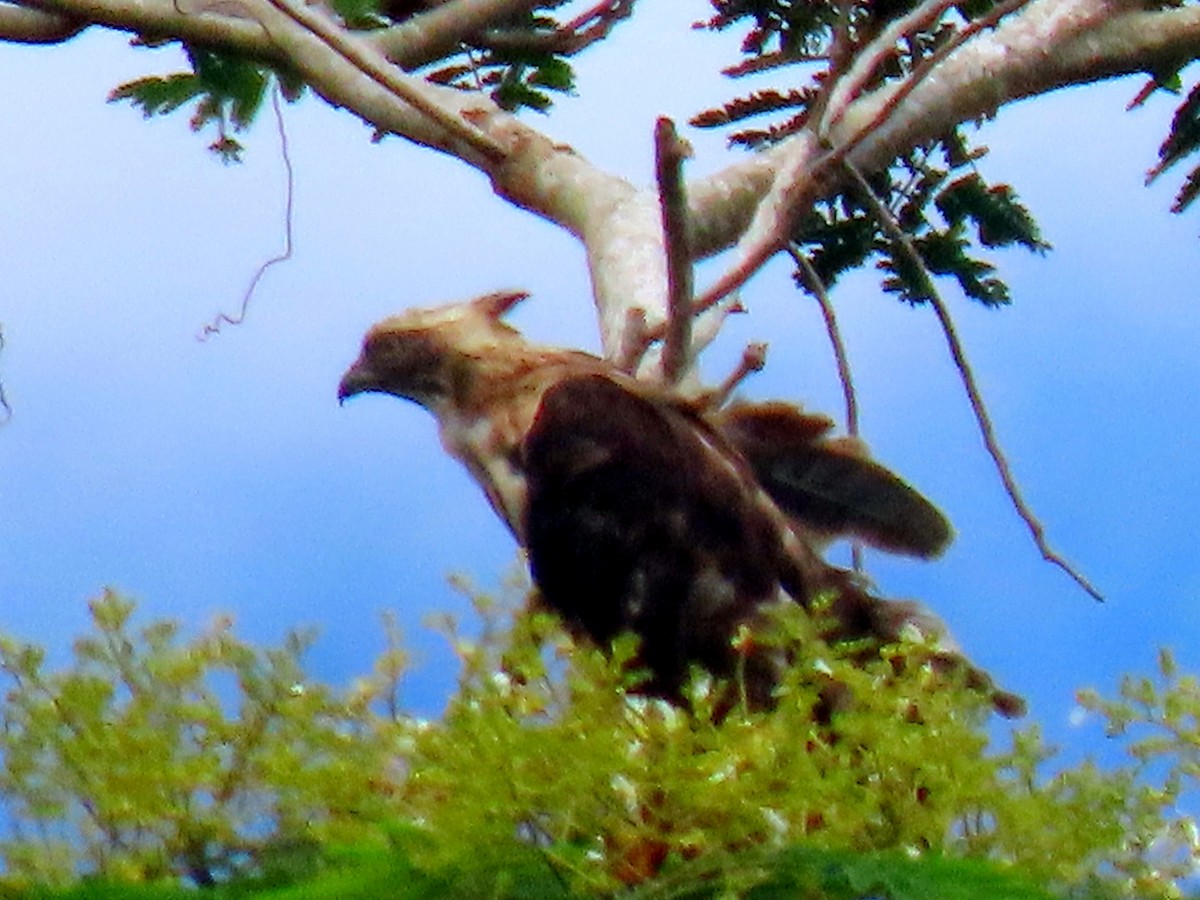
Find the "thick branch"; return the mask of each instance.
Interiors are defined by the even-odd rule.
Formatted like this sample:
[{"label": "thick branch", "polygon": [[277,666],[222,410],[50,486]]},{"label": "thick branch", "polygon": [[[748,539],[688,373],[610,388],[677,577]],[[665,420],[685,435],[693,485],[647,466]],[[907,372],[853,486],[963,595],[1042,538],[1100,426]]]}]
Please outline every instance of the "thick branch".
[{"label": "thick branch", "polygon": [[60,43],[73,37],[86,27],[86,22],[65,16],[0,1],[0,40],[18,43],[41,44]]},{"label": "thick branch", "polygon": [[314,35],[362,73],[445,130],[448,136],[462,143],[492,162],[502,162],[506,155],[504,148],[465,119],[457,110],[448,109],[441,103],[441,99],[423,80],[401,76],[374,47],[342,28],[318,9],[309,7],[295,0],[267,0],[275,7],[307,31]]},{"label": "thick branch", "polygon": [[181,39],[196,45],[218,48],[234,53],[267,60],[278,60],[282,58],[261,27],[247,16],[196,8],[194,2],[182,2],[177,5],[170,0],[27,0],[21,6],[135,34],[153,40]]},{"label": "thick branch", "polygon": [[462,44],[476,39],[486,30],[530,12],[539,4],[540,0],[450,0],[371,37],[389,60],[410,71],[444,58],[458,51]]},{"label": "thick branch", "polygon": [[[556,143],[502,111],[486,96],[431,84],[385,64],[375,40],[368,34],[351,32],[299,2],[288,2],[291,13],[249,0],[29,0],[40,9],[161,40],[177,39],[287,65],[332,105],[348,109],[384,134],[395,134],[456,157],[486,173],[500,195],[578,235],[613,208],[635,191],[623,181],[600,171],[569,148]],[[482,10],[483,0],[451,0],[426,16],[469,3]],[[488,9],[495,16],[501,7],[494,2]],[[509,2],[504,11],[517,9]]]},{"label": "thick branch", "polygon": [[[877,170],[908,149],[943,133],[960,123],[989,115],[1004,103],[1062,88],[1145,71],[1154,65],[1200,56],[1200,7],[1192,6],[1164,10],[1120,12],[1113,3],[1102,0],[1037,0],[990,32],[977,35],[945,60],[894,111],[885,124],[863,140],[847,158],[864,173]],[[804,132],[776,147],[688,186],[693,222],[693,249],[703,257],[730,247],[745,232],[761,198],[769,192],[777,169],[794,153],[793,144],[809,139]],[[857,131],[891,104],[900,86],[893,83],[851,102],[829,139],[834,144]],[[832,179],[818,189],[818,198],[835,192],[843,182]]]}]

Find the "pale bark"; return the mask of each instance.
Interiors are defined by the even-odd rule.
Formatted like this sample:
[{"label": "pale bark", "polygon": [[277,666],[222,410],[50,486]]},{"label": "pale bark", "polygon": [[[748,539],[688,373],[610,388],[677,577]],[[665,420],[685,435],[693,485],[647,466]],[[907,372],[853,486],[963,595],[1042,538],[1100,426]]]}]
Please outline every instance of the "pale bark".
[{"label": "pale bark", "polygon": [[[450,0],[398,26],[373,32],[349,32],[319,8],[294,0],[23,0],[19,5],[0,0],[0,39],[49,41],[68,38],[85,22],[160,40],[176,39],[285,64],[330,103],[348,110],[380,130],[453,155],[486,174],[498,195],[567,229],[585,244],[604,348],[613,357],[619,355],[634,310],[643,309],[648,330],[660,328],[666,309],[667,283],[660,211],[656,195],[597,168],[579,154],[496,107],[487,96],[443,87],[405,73],[534,5],[530,0]],[[991,114],[1008,102],[1063,87],[1123,75],[1200,56],[1200,6],[1147,11],[1138,4],[1113,0],[1034,0],[992,29],[976,34],[912,84],[892,82],[874,92],[857,94],[867,80],[862,66],[850,68],[849,81],[831,93],[823,133],[811,130],[687,185],[690,248],[700,258],[737,244],[734,267],[707,295],[712,301],[743,281],[786,242],[790,226],[807,207],[844,184],[845,168],[828,161],[842,158],[868,173],[962,122]],[[700,347],[720,328],[723,305],[698,321],[694,338]],[[930,1],[913,15],[929,17],[947,4]]]}]

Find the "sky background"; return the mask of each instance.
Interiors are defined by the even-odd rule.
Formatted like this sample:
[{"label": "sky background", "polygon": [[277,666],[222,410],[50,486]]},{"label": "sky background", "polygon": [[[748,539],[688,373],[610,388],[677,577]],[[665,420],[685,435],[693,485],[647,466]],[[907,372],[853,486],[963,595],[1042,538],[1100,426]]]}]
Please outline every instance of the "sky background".
[{"label": "sky background", "polygon": [[[0,47],[0,318],[6,338],[0,373],[15,415],[0,430],[0,632],[45,644],[60,661],[87,624],[87,600],[109,585],[139,600],[141,620],[173,616],[195,630],[230,612],[243,638],[276,642],[290,627],[318,625],[321,636],[309,659],[313,675],[341,684],[366,671],[383,644],[380,612],[396,612],[416,659],[402,699],[416,713],[436,715],[457,675],[452,653],[423,622],[432,614],[467,612],[446,577],[458,572],[489,588],[516,564],[515,547],[466,474],[439,449],[432,418],[414,405],[372,396],[338,408],[335,388],[369,324],[395,311],[515,286],[534,292],[515,320],[538,341],[596,348],[583,252],[564,232],[502,203],[474,170],[393,138],[374,145],[365,125],[311,98],[285,112],[296,176],[294,259],[266,275],[245,323],[201,344],[194,336],[218,310],[234,310],[255,267],[282,246],[283,172],[270,115],[245,136],[246,164],[224,168],[187,129],[186,115],[146,123],[132,107],[104,103],[109,89],[138,75],[180,69],[175,51],[132,49],[119,36],[88,33],[63,48]],[[985,177],[1014,186],[1056,248],[1043,258],[1015,250],[995,256],[1015,296],[1011,309],[990,312],[946,292],[1012,467],[1054,545],[1107,594],[1101,606],[1040,557],[1007,500],[979,438],[933,314],[883,296],[871,271],[846,280],[834,293],[859,388],[864,434],[878,456],[946,510],[959,537],[942,561],[921,563],[870,555],[869,568],[885,595],[919,597],[945,618],[970,655],[1031,702],[1031,718],[1072,755],[1105,752],[1096,722],[1072,723],[1075,689],[1091,685],[1111,694],[1122,672],[1151,672],[1158,646],[1172,646],[1186,668],[1200,672],[1200,475],[1196,281],[1200,219],[1167,213],[1179,174],[1147,190],[1142,183],[1175,106],[1169,97],[1124,114],[1139,79],[1018,103],[983,128]],[[533,123],[639,185],[652,180],[652,122],[663,113],[681,120],[742,90],[716,73],[736,57],[736,39],[688,30],[708,4],[644,2],[634,20],[578,60],[578,94]],[[743,293],[752,314],[734,319],[704,361],[714,379],[728,371],[748,340],[769,340],[771,363],[744,391],[840,414],[841,395],[819,316],[774,262]],[[709,173],[732,160],[721,135],[687,131],[698,151],[688,174]],[[701,286],[719,270],[701,267]]]}]

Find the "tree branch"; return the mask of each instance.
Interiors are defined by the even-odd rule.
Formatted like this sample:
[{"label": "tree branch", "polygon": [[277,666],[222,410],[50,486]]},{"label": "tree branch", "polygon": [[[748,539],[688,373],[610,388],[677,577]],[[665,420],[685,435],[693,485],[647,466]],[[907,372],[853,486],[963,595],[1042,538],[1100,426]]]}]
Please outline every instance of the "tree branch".
[{"label": "tree branch", "polygon": [[[1029,0],[1010,0],[995,7],[990,14],[973,21],[956,33],[940,50],[885,92],[886,101],[873,109],[869,118],[855,123],[844,136],[834,139],[835,126],[845,118],[847,99],[853,96],[885,58],[884,50],[894,53],[894,44],[900,35],[942,14],[948,5],[940,0],[928,0],[915,11],[883,32],[863,66],[856,65],[830,88],[829,102],[817,101],[824,112],[815,130],[808,126],[800,136],[810,136],[806,143],[794,143],[781,160],[775,180],[737,246],[738,263],[697,301],[697,309],[705,310],[739,287],[771,257],[790,242],[795,225],[820,197],[832,191],[842,178],[841,162],[850,159],[858,147],[877,134],[897,113],[898,108],[925,82],[943,60],[981,31],[994,26],[1003,17],[1028,4]],[[851,83],[845,93],[840,89],[843,79]],[[829,149],[817,156],[815,151],[818,144]]]},{"label": "tree branch", "polygon": [[[10,421],[13,415],[13,411],[6,394],[3,381],[0,379],[0,425],[5,425]],[[0,353],[2,353],[5,347],[5,337],[3,327],[4,326],[0,325]]]},{"label": "tree branch", "polygon": [[480,39],[488,29],[532,11],[542,0],[448,0],[401,23],[370,35],[369,40],[392,62],[410,71],[440,60],[459,51],[462,45]]},{"label": "tree branch", "polygon": [[705,400],[709,408],[717,409],[727,404],[735,391],[747,377],[764,369],[767,360],[768,346],[765,342],[755,342],[747,345],[737,366]]},{"label": "tree branch", "polygon": [[686,204],[682,174],[683,160],[691,155],[691,147],[679,137],[675,125],[669,118],[662,117],[657,120],[655,131],[656,173],[662,213],[663,239],[667,265],[667,325],[664,343],[662,367],[665,383],[676,385],[691,366],[692,359],[691,349],[693,292],[692,261],[687,238]]},{"label": "tree branch", "polygon": [[859,434],[859,423],[857,397],[847,353],[827,289],[807,256],[792,242],[787,249],[797,266],[799,275],[806,290],[817,300],[831,344],[839,379],[843,393],[847,433],[856,438]]},{"label": "tree branch", "polygon": [[[1035,0],[990,31],[978,34],[938,64],[934,79],[926,78],[898,107],[893,99],[900,86],[888,84],[851,102],[829,137],[834,147],[890,107],[896,107],[884,125],[866,137],[847,157],[861,171],[874,172],[908,149],[933,138],[960,123],[989,115],[1006,102],[1062,88],[1141,72],[1158,62],[1169,63],[1200,56],[1200,5],[1152,11],[1119,9],[1109,0]],[[810,133],[802,132],[779,145],[688,186],[694,251],[704,257],[727,249],[746,232],[763,197],[768,194],[786,160],[797,152],[794,146],[811,140]],[[818,198],[836,192],[841,179],[833,179],[818,190]]]},{"label": "tree branch", "polygon": [[445,107],[422,80],[403,76],[395,70],[375,47],[360,40],[344,29],[318,9],[288,0],[267,0],[270,4],[319,38],[329,47],[377,83],[440,126],[447,134],[471,148],[492,162],[502,162],[507,153],[503,147],[460,115]]},{"label": "tree branch", "polygon": [[940,17],[954,4],[954,0],[926,0],[915,9],[893,21],[864,48],[856,54],[849,70],[830,87],[829,99],[825,106],[825,113],[817,130],[823,136],[840,118],[848,104],[860,94],[886,59],[896,53],[896,44],[903,38],[927,26]]},{"label": "tree branch", "polygon": [[[844,399],[847,434],[858,440],[860,433],[857,398],[847,353],[827,287],[819,276],[808,257],[793,243],[788,244],[787,250],[797,264],[799,276],[806,290],[817,300],[831,345]],[[861,540],[852,539],[850,543],[852,569],[860,573],[864,571],[864,549]]]},{"label": "tree branch", "polygon": [[[346,108],[378,129],[452,155],[487,174],[499,195],[577,234],[586,246],[606,352],[618,356],[629,308],[642,307],[650,324],[665,319],[667,284],[658,198],[594,167],[574,152],[499,110],[488,98],[403,77],[393,63],[412,66],[429,57],[430,34],[445,42],[464,39],[466,13],[478,16],[471,27],[532,6],[532,0],[449,0],[394,27],[371,33],[350,33],[325,18],[328,34],[318,35],[289,12],[256,0],[21,0],[20,7],[131,32],[152,41],[181,40],[247,56],[292,69],[330,103]],[[694,257],[709,256],[746,236],[760,242],[708,295],[710,313],[694,322],[693,348],[701,348],[719,327],[725,308],[719,302],[791,237],[777,228],[766,243],[759,225],[782,221],[837,190],[845,180],[836,153],[865,134],[844,156],[863,171],[875,171],[912,147],[1020,97],[1144,69],[1158,60],[1177,61],[1200,54],[1200,7],[1193,5],[1153,10],[1117,0],[1034,0],[991,32],[978,34],[936,66],[931,77],[904,88],[892,83],[850,101],[827,137],[836,155],[828,158],[810,131],[688,186],[689,237]],[[615,1],[605,13],[600,2],[586,11],[600,18],[581,27],[585,32],[618,8]],[[437,23],[459,22],[453,33]]]},{"label": "tree branch", "polygon": [[73,37],[85,28],[87,23],[74,18],[23,6],[0,0],[0,41],[33,44],[47,44],[60,43]]},{"label": "tree branch", "polygon": [[1005,489],[1017,513],[1027,526],[1035,543],[1045,560],[1059,567],[1096,600],[1103,601],[1103,595],[1073,566],[1050,547],[1046,539],[1044,527],[1024,499],[996,435],[980,391],[947,307],[932,283],[932,276],[911,239],[900,226],[891,212],[876,195],[860,171],[847,161],[847,169],[862,198],[870,205],[881,225],[927,282],[929,300],[938,318],[986,447],[1000,476]]}]

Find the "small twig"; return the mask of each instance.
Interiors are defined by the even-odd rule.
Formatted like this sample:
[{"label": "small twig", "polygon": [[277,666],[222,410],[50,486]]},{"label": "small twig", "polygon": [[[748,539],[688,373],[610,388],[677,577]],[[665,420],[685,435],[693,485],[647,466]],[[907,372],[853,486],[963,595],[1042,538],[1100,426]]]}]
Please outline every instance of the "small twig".
[{"label": "small twig", "polygon": [[691,147],[678,135],[675,125],[669,118],[659,117],[655,129],[656,171],[661,208],[667,268],[667,329],[664,341],[662,371],[667,385],[677,384],[690,367],[693,308],[693,289],[692,262],[687,232],[687,206],[682,173],[683,160],[691,155]]},{"label": "small twig", "polygon": [[764,342],[756,342],[747,345],[737,366],[726,378],[717,389],[707,396],[705,404],[715,410],[727,404],[735,391],[747,377],[762,370],[766,363],[768,345]]},{"label": "small twig", "polygon": [[222,312],[217,315],[214,320],[204,325],[197,339],[203,341],[220,332],[223,323],[235,326],[243,323],[250,304],[263,277],[271,267],[289,260],[293,254],[294,196],[294,171],[289,151],[289,145],[280,100],[280,89],[277,83],[272,89],[271,96],[279,140],[280,156],[285,169],[286,183],[285,190],[284,245],[282,252],[267,259],[259,265],[244,293],[238,312],[232,315]]},{"label": "small twig", "polygon": [[834,310],[826,287],[808,258],[793,244],[789,244],[788,251],[799,268],[805,289],[817,300],[826,328],[833,352],[844,399],[847,433],[856,438],[859,434],[859,422],[857,396],[853,383],[851,369]]},{"label": "small twig", "polygon": [[336,53],[372,80],[440,126],[452,137],[461,140],[493,163],[502,162],[508,154],[504,147],[464,118],[446,109],[425,95],[421,88],[423,83],[403,75],[374,45],[351,34],[316,8],[287,0],[266,0],[269,4],[318,38]]},{"label": "small twig", "polygon": [[[846,67],[854,62],[854,49],[851,36],[851,10],[847,1],[840,0],[835,4],[836,18],[832,25],[832,30],[828,50],[828,65],[819,91],[806,110],[808,122],[820,123],[824,118],[830,100],[837,91]],[[822,137],[825,133],[818,125],[817,134]]]},{"label": "small twig", "polygon": [[[857,439],[860,434],[857,397],[847,353],[827,287],[822,280],[809,259],[793,242],[788,247],[788,251],[797,265],[805,288],[817,300],[831,344],[844,398],[847,434]],[[864,571],[864,557],[862,541],[851,540],[851,563],[853,570],[860,573]]]},{"label": "small twig", "polygon": [[987,450],[992,459],[1014,508],[1025,523],[1044,559],[1060,568],[1094,599],[1103,601],[1103,596],[1085,577],[1047,544],[1044,527],[1024,499],[997,438],[980,391],[947,307],[932,284],[932,276],[909,236],[905,233],[891,213],[878,198],[860,171],[847,161],[846,167],[863,197],[873,209],[882,226],[923,275],[927,284],[929,301],[938,318],[952,357],[967,395]]},{"label": "small twig", "polygon": [[1160,86],[1156,78],[1151,77],[1131,100],[1127,103],[1126,112],[1131,111],[1144,105],[1150,97]]}]

